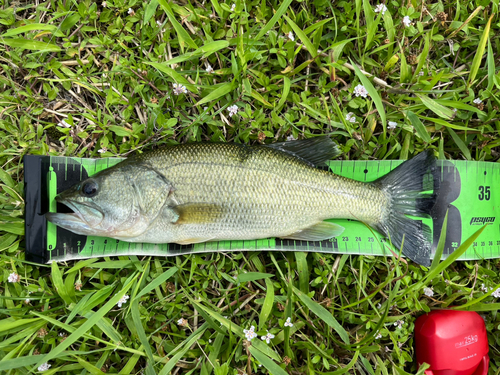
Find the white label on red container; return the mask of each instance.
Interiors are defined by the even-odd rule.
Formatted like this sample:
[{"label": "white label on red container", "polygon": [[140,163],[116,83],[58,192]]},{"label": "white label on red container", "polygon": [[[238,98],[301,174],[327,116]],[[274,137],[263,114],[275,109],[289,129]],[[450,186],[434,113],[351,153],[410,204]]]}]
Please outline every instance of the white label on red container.
[{"label": "white label on red container", "polygon": [[455,343],[455,348],[458,348],[467,346],[475,343],[478,342],[478,335],[469,335],[465,337],[464,338],[462,341]]},{"label": "white label on red container", "polygon": [[461,358],[460,361],[463,361],[468,359],[473,358],[477,356],[477,353],[474,353],[474,354]]}]

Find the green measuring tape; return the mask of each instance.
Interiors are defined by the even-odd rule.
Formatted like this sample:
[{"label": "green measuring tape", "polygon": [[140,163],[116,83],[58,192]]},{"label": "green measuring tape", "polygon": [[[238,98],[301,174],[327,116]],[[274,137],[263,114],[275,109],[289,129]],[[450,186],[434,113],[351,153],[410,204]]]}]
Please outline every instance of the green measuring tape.
[{"label": "green measuring tape", "polygon": [[[254,250],[297,251],[386,256],[391,255],[387,239],[360,222],[349,220],[330,220],[346,228],[341,236],[325,241],[305,241],[273,239],[210,242],[190,245],[131,243],[109,238],[77,235],[46,221],[44,216],[45,212],[68,212],[67,208],[55,202],[55,196],[80,181],[120,162],[121,158],[92,159],[29,155],[24,158],[26,203],[26,259],[41,263],[95,257],[127,255],[143,255],[164,256],[221,251],[250,251]],[[500,227],[497,216],[500,212],[500,199],[495,189],[500,183],[500,164],[486,162],[438,161],[437,168],[422,181],[425,190],[439,191],[435,205],[429,218],[419,218],[433,230],[434,250],[440,235],[445,214],[448,210],[448,224],[444,257],[450,254],[482,225],[489,224],[479,239],[461,256],[461,260],[496,258],[500,256]],[[402,160],[387,161],[329,161],[328,166],[333,173],[350,178],[366,182],[372,181],[386,174],[403,162]]]}]

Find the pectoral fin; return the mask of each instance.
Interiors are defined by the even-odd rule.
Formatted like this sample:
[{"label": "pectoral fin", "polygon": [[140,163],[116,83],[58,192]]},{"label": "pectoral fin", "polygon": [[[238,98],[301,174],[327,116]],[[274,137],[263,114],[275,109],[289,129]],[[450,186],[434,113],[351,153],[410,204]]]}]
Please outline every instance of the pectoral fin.
[{"label": "pectoral fin", "polygon": [[339,225],[329,222],[321,222],[312,226],[299,231],[293,233],[287,236],[281,238],[289,239],[311,241],[322,241],[339,235],[343,232],[345,228]]},{"label": "pectoral fin", "polygon": [[[178,217],[174,224],[205,224],[214,222],[222,217],[224,213],[224,209],[222,206],[214,204],[198,203],[188,203],[172,207],[172,209],[177,213]],[[197,242],[203,242],[202,240]]]}]

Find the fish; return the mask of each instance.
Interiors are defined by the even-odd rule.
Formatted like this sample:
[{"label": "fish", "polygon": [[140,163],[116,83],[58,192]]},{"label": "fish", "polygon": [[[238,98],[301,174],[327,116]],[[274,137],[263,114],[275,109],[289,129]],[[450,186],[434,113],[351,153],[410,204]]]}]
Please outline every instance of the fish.
[{"label": "fish", "polygon": [[393,245],[412,261],[429,266],[432,247],[432,235],[429,227],[407,216],[425,217],[433,206],[436,194],[423,196],[422,179],[436,165],[433,151],[426,151],[403,163],[392,171],[373,182],[362,182],[343,177],[317,167],[341,153],[336,145],[327,135],[308,139],[253,146],[233,143],[196,143],[175,145],[137,154],[78,183],[56,196],[56,200],[70,208],[74,213],[46,213],[47,220],[76,234],[108,237],[128,242],[189,244],[225,240],[249,240],[274,237],[295,240],[320,241],[339,236],[345,228],[326,219],[351,219],[360,221],[389,238]]}]

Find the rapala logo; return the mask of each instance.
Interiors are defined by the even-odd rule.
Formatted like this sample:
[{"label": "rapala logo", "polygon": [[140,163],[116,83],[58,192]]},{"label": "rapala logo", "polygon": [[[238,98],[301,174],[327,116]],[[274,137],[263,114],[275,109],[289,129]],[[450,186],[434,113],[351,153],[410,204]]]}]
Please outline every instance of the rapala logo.
[{"label": "rapala logo", "polygon": [[495,221],[495,217],[472,217],[470,223],[470,225],[483,225],[488,223],[492,223]]}]

